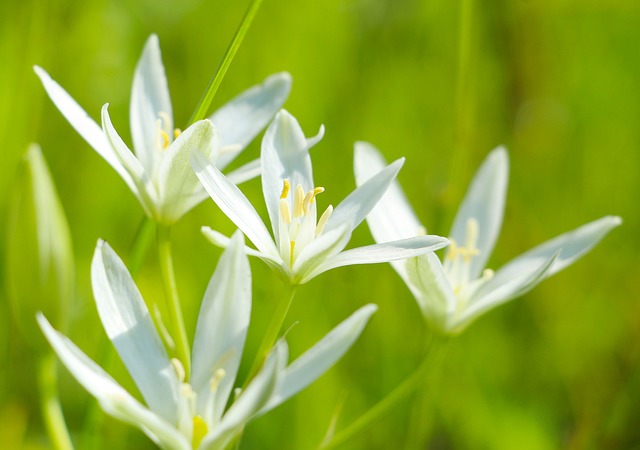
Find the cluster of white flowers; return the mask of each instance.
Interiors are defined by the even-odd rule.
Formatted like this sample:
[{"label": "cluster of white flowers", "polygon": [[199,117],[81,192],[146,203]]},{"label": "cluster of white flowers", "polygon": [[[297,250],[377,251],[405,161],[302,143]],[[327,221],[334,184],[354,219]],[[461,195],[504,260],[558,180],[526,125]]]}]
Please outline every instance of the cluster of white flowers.
[{"label": "cluster of white flowers", "polygon": [[[251,276],[247,255],[262,259],[290,286],[301,284],[328,270],[347,265],[390,262],[415,297],[426,321],[439,332],[454,335],[485,311],[518,296],[582,256],[620,222],[619,217],[605,217],[556,238],[515,259],[496,272],[485,268],[501,227],[507,187],[508,159],[505,148],[494,149],[477,173],[457,215],[448,239],[427,234],[395,180],[405,159],[388,164],[374,147],[364,142],[355,143],[355,177],[358,188],[337,205],[318,214],[316,198],[326,190],[314,183],[309,149],[323,139],[324,127],[314,138],[306,138],[295,118],[281,107],[289,94],[292,80],[287,73],[275,74],[231,100],[208,119],[197,121],[183,131],[174,128],[171,103],[157,37],[149,37],[135,72],[131,98],[130,124],[134,152],[124,143],[111,122],[106,104],[102,109],[101,127],[40,67],[35,69],[52,101],[77,131],[121,176],[152,220],[169,227],[209,195],[224,214],[240,229],[230,238],[205,226],[201,231],[210,242],[225,249],[202,300],[191,355],[191,370],[185,370],[184,361],[170,358],[151,315],[124,263],[105,242],[98,242],[92,264],[92,282],[96,304],[103,326],[147,404],[139,402],[63,335],[54,329],[43,315],[37,316],[41,327],[62,362],[109,414],[140,429],[163,449],[223,449],[239,435],[248,421],[274,408],[316,380],[349,350],[377,308],[366,304],[289,365],[286,342],[281,338],[242,389],[235,387],[251,313]],[[266,225],[237,184],[260,174],[271,228]],[[221,172],[270,122],[262,141],[260,158],[226,175]],[[354,229],[366,219],[375,241],[373,245],[345,250]],[[447,247],[443,262],[432,252]],[[244,245],[244,234],[254,247]]]}]

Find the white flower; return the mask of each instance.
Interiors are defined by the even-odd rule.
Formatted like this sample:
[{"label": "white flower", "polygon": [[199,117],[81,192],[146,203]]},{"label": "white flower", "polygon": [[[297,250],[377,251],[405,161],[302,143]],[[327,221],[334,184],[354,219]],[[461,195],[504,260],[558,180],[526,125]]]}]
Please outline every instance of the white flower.
[{"label": "white flower", "polygon": [[[207,120],[197,122],[182,132],[174,127],[172,108],[165,71],[162,62],[157,35],[151,35],[147,41],[134,75],[129,118],[135,156],[117,133],[110,120],[107,103],[102,109],[102,128],[39,66],[34,68],[50,98],[78,133],[117,171],[140,202],[147,215],[158,222],[170,225],[207,197],[192,171],[189,162],[189,155],[195,148],[204,154],[223,170],[267,124],[286,99],[290,91],[291,79],[285,72],[268,77],[261,86],[254,86],[224,105]],[[234,182],[239,183],[258,175],[258,164],[255,160],[228,175]]]},{"label": "white flower", "polygon": [[98,311],[106,332],[119,354],[144,399],[146,406],[139,402],[65,336],[53,329],[41,313],[38,318],[41,328],[59,357],[80,384],[96,398],[105,412],[116,418],[139,428],[162,448],[175,450],[190,449],[223,449],[251,419],[272,409],[312,383],[335,363],[351,347],[376,309],[376,305],[366,305],[340,324],[309,350],[287,366],[287,346],[283,339],[277,344],[261,370],[242,392],[236,392],[231,406],[225,410],[234,386],[249,324],[251,309],[251,276],[241,233],[237,232],[224,253],[205,293],[197,323],[192,354],[193,368],[191,379],[186,381],[184,370],[177,360],[169,358],[142,298],[124,264],[106,243],[98,242],[92,265],[92,282]]},{"label": "white flower", "polygon": [[[414,295],[426,319],[439,330],[449,334],[459,332],[480,315],[496,306],[522,295],[543,280],[568,266],[591,249],[613,228],[622,223],[619,217],[607,216],[550,240],[514,259],[496,272],[484,268],[499,234],[503,216],[508,178],[508,157],[505,148],[497,148],[487,158],[476,174],[454,221],[449,238],[451,242],[442,262],[433,254],[398,262],[391,263]],[[425,231],[396,181],[367,219],[372,234],[377,242],[410,237]],[[357,143],[355,155],[355,172],[357,184],[362,184],[383,169],[385,162],[379,151],[368,143]]]},{"label": "white flower", "polygon": [[[266,132],[262,142],[261,159],[263,192],[273,231],[273,238],[249,201],[236,186],[204,157],[196,152],[192,157],[194,170],[209,194],[218,206],[244,233],[258,250],[247,248],[247,253],[260,258],[293,284],[301,284],[328,270],[345,265],[378,263],[416,256],[447,246],[448,240],[437,236],[422,236],[343,251],[350,239],[353,229],[358,226],[381,197],[402,166],[403,160],[396,161],[351,194],[334,209],[330,205],[317,220],[317,198],[325,189],[314,184],[309,149],[323,137],[323,127],[315,138],[307,139],[293,116],[283,110],[278,113]],[[224,247],[228,244],[228,238],[204,226],[203,233],[213,244]]]}]

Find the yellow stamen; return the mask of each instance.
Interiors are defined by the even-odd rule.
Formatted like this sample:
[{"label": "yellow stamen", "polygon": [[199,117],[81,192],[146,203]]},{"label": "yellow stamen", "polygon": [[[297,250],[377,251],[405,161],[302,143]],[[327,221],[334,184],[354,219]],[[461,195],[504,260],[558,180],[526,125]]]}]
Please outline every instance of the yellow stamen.
[{"label": "yellow stamen", "polygon": [[294,195],[294,202],[293,213],[294,217],[300,217],[304,216],[305,212],[303,206],[305,196],[304,191],[301,185],[297,185]]},{"label": "yellow stamen", "polygon": [[315,201],[315,197],[319,194],[325,191],[324,187],[315,187],[312,192],[313,192],[312,195],[310,202],[311,203],[313,203]]},{"label": "yellow stamen", "polygon": [[291,214],[289,206],[289,204],[285,198],[281,198],[279,203],[280,213],[281,218],[286,225],[291,224],[292,220],[291,218]]},{"label": "yellow stamen", "polygon": [[453,238],[449,238],[450,244],[447,249],[448,249],[446,253],[445,259],[448,260],[454,260],[457,256],[459,252],[459,250],[456,242]]},{"label": "yellow stamen", "polygon": [[181,135],[182,131],[181,129],[177,128],[175,129],[174,130],[174,139],[176,139]]},{"label": "yellow stamen", "polygon": [[285,179],[283,181],[283,188],[280,197],[282,199],[286,199],[288,195],[290,188],[290,184],[289,180]]},{"label": "yellow stamen", "polygon": [[225,376],[226,375],[226,371],[221,368],[216,370],[210,382],[210,388],[211,392],[216,392],[218,388],[220,383]]},{"label": "yellow stamen", "polygon": [[176,358],[172,358],[171,361],[174,371],[175,371],[179,381],[182,383],[185,381],[186,373],[184,367],[181,362],[181,361]]},{"label": "yellow stamen", "polygon": [[161,144],[163,149],[166,149],[169,145],[170,144],[170,140],[169,136],[164,130],[160,130],[160,135],[162,142]]},{"label": "yellow stamen", "polygon": [[201,416],[198,415],[193,418],[193,427],[192,448],[199,448],[201,442],[208,432],[208,427],[206,423]]},{"label": "yellow stamen", "polygon": [[426,228],[423,226],[419,226],[418,230],[417,231],[417,236],[425,236],[427,233]]},{"label": "yellow stamen", "polygon": [[316,237],[320,235],[323,231],[326,224],[330,217],[333,210],[332,204],[331,206],[330,204],[321,216],[317,224],[315,232]]},{"label": "yellow stamen", "polygon": [[294,258],[295,242],[296,241],[292,240],[290,242],[290,261],[292,265]]}]

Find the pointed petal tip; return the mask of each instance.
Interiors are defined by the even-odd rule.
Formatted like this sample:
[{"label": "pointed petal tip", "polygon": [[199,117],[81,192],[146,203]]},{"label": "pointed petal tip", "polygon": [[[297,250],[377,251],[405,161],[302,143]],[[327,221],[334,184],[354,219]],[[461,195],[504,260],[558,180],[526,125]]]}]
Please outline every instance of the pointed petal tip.
[{"label": "pointed petal tip", "polygon": [[491,160],[496,164],[498,164],[504,167],[508,170],[509,160],[509,156],[507,148],[503,145],[500,145],[490,152],[491,153],[487,156],[487,160]]},{"label": "pointed petal tip", "polygon": [[379,308],[377,304],[376,304],[371,303],[366,305],[361,308],[361,311],[363,311],[363,314],[370,316],[376,312],[377,312]]},{"label": "pointed petal tip", "polygon": [[288,72],[284,71],[283,72],[279,72],[271,75],[264,80],[264,85],[267,85],[281,83],[286,87],[290,88],[293,81],[292,75]]},{"label": "pointed petal tip", "polygon": [[623,219],[619,216],[609,215],[611,216],[606,216],[605,219],[610,223],[612,227],[614,227],[622,225],[623,221]]}]

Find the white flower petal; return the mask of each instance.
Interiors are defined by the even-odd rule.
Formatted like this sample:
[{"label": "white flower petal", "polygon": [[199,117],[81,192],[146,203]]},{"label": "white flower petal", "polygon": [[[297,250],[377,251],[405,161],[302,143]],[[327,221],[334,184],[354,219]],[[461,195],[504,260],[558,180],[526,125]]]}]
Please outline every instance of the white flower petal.
[{"label": "white flower petal", "polygon": [[238,151],[222,154],[215,163],[221,171],[249,144],[268,123],[284,103],[290,93],[292,81],[291,77],[288,73],[282,72],[271,76],[265,79],[262,84],[251,87],[240,94],[224,105],[209,118],[220,132],[222,146],[235,146]]},{"label": "white flower petal", "polygon": [[[416,236],[426,231],[409,204],[397,180],[394,180],[380,200],[367,216],[367,223],[376,242],[382,243]],[[354,168],[356,183],[359,187],[385,168],[387,164],[382,155],[374,146],[365,142],[356,142],[354,154]]]},{"label": "white flower petal", "polygon": [[193,367],[190,383],[198,395],[198,411],[204,410],[211,394],[210,383],[212,378],[217,370],[222,369],[226,371],[217,388],[214,409],[214,420],[218,420],[222,415],[235,380],[242,355],[251,312],[251,273],[248,260],[243,250],[244,242],[242,233],[238,230],[233,236],[229,245],[219,260],[218,265],[209,283],[202,302],[195,333],[192,355]]},{"label": "white flower petal", "polygon": [[154,165],[154,160],[159,149],[155,149],[158,130],[157,121],[161,120],[162,129],[173,131],[173,115],[167,80],[162,62],[158,38],[154,33],[147,40],[135,71],[132,88],[130,107],[130,124],[134,150],[138,158],[147,172],[152,173]]},{"label": "white flower petal", "polygon": [[80,349],[67,338],[53,328],[42,314],[38,314],[37,319],[41,328],[47,339],[63,363],[80,384],[92,395],[96,398],[105,412],[115,418],[132,425],[142,430],[155,442],[163,448],[170,449],[191,449],[190,445],[173,425],[149,410],[134,398],[100,367],[83,353]]},{"label": "white flower petal", "polygon": [[469,219],[476,219],[478,226],[478,235],[476,245],[480,252],[471,260],[469,275],[471,279],[477,278],[484,267],[493,249],[501,228],[504,211],[508,179],[509,164],[507,150],[502,147],[498,147],[489,154],[475,175],[455,218],[450,235],[458,245],[465,245],[467,233],[467,223]]},{"label": "white flower petal", "polygon": [[178,388],[178,379],[140,293],[123,263],[111,248],[104,241],[98,241],[91,266],[92,285],[98,311],[107,335],[114,345],[150,409],[172,423],[176,422]]},{"label": "white flower petal", "polygon": [[328,269],[320,270],[324,262],[339,254],[346,246],[350,240],[353,227],[350,223],[346,223],[340,228],[334,229],[330,231],[326,231],[308,244],[301,252],[295,260],[292,270],[294,278],[291,280],[293,283],[302,284],[307,282],[317,275]]},{"label": "white flower petal", "polygon": [[[610,231],[621,224],[621,219],[616,216],[606,216],[550,240],[534,248],[515,258],[497,271],[490,283],[494,284],[505,282],[521,273],[529,270],[533,267],[537,267],[551,256],[559,251],[560,253],[546,276],[551,276],[571,264],[590,250]],[[478,294],[484,293],[485,288],[481,288]],[[490,289],[491,285],[487,285],[486,289]]]},{"label": "white flower petal", "polygon": [[175,222],[183,215],[199,203],[206,197],[200,183],[194,173],[190,163],[190,157],[192,153],[197,152],[209,159],[219,146],[219,139],[217,131],[209,120],[203,120],[195,123],[188,128],[170,145],[162,159],[159,174],[159,190],[161,202],[161,209],[159,213],[159,219],[168,224]]},{"label": "white flower petal", "polygon": [[526,293],[547,277],[560,252],[558,252],[545,259],[539,259],[537,265],[530,265],[525,268],[519,273],[508,279],[502,279],[495,283],[489,282],[471,298],[469,306],[468,304],[459,316],[454,318],[450,324],[450,330],[454,332],[460,332],[473,320],[480,315],[491,309],[512,299],[514,299]]},{"label": "white flower petal", "polygon": [[281,360],[287,354],[285,341],[281,341],[273,350],[261,370],[223,416],[222,421],[205,436],[199,448],[201,450],[223,450],[244,426],[250,420],[263,408],[271,396],[278,381],[279,369],[282,365]]},{"label": "white flower petal", "polygon": [[191,164],[205,189],[218,206],[243,232],[259,251],[273,257],[278,257],[278,252],[273,241],[266,227],[249,201],[240,190],[221,173],[214,165],[198,152],[193,152],[191,159]]},{"label": "white flower petal", "polygon": [[226,175],[229,180],[234,184],[238,185],[261,175],[261,164],[260,159],[255,159],[230,172]]},{"label": "white flower petal", "polygon": [[313,272],[312,277],[334,268],[350,265],[363,264],[371,264],[389,262],[414,257],[438,250],[448,245],[449,240],[438,236],[430,235],[428,236],[421,236],[389,242],[360,247],[342,252],[333,257],[322,262]]},{"label": "white flower petal", "polygon": [[414,296],[427,322],[438,330],[445,332],[449,330],[449,319],[456,311],[457,301],[440,261],[435,254],[431,253],[392,264],[403,279]]},{"label": "white flower petal", "polygon": [[368,304],[358,310],[332,330],[317,343],[298,358],[285,369],[271,398],[267,404],[259,413],[263,414],[276,407],[314,382],[327,371],[348,351],[358,338],[373,313],[377,310],[377,306],[373,304]]},{"label": "white flower petal", "polygon": [[102,109],[102,121],[103,131],[106,138],[114,153],[135,184],[138,198],[145,212],[151,217],[155,217],[158,198],[158,194],[149,177],[141,164],[126,145],[113,126],[108,111],[108,104],[105,104]]},{"label": "white flower petal", "polygon": [[318,132],[315,136],[306,139],[306,144],[307,150],[309,150],[317,144],[323,139],[325,133],[325,129],[324,125],[321,125]]},{"label": "white flower petal", "polygon": [[324,230],[331,230],[346,223],[351,223],[354,229],[360,224],[380,200],[397,175],[404,162],[404,158],[400,158],[373,176],[347,196],[334,210]]},{"label": "white flower petal", "polygon": [[308,150],[306,138],[296,119],[285,110],[280,110],[266,132],[262,142],[261,155],[262,177],[262,184],[264,196],[272,226],[274,236],[278,236],[279,210],[279,202],[284,179],[289,179],[292,191],[300,184],[305,192],[314,188],[311,160]]},{"label": "white flower petal", "polygon": [[34,70],[40,79],[47,93],[55,105],[72,126],[89,145],[104,159],[111,165],[122,178],[135,195],[139,198],[140,194],[138,188],[131,175],[123,165],[108,142],[101,127],[92,119],[88,115],[63,88],[50,77],[48,73],[38,66],[34,66]]}]

